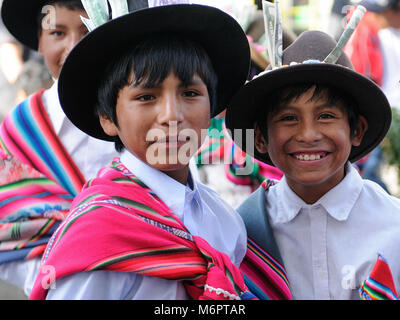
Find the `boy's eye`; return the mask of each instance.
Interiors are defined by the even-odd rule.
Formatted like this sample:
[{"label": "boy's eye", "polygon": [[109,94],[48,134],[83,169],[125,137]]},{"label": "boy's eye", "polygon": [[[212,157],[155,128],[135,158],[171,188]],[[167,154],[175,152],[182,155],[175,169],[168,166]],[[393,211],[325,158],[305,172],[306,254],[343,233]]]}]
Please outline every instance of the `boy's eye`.
[{"label": "boy's eye", "polygon": [[142,95],[138,97],[137,96],[137,100],[142,101],[150,101],[156,98],[152,95],[148,94],[144,95]]},{"label": "boy's eye", "polygon": [[286,116],[282,116],[278,119],[280,119],[280,121],[295,121],[297,119],[296,116],[292,115],[284,115]]},{"label": "boy's eye", "polygon": [[62,36],[64,33],[65,32],[59,31],[55,31],[51,32],[51,35],[58,37]]},{"label": "boy's eye", "polygon": [[199,95],[198,93],[192,90],[188,90],[186,91],[182,94],[186,97],[195,97]]},{"label": "boy's eye", "polygon": [[335,118],[332,114],[324,113],[320,115],[319,118],[322,119],[331,119]]}]

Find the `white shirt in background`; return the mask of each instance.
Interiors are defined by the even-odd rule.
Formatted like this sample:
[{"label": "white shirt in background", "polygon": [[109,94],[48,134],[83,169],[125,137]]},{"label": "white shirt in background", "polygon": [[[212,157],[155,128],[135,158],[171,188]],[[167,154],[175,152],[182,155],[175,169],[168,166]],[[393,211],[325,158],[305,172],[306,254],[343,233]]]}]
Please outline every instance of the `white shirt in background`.
[{"label": "white shirt in background", "polygon": [[[64,146],[71,156],[73,160],[79,168],[86,180],[95,177],[99,169],[109,164],[114,157],[120,155],[115,150],[114,143],[104,141],[90,137],[74,126],[66,116],[61,107],[58,96],[57,85],[56,81],[52,87],[47,90],[43,93],[43,103],[55,131]],[[28,260],[11,262],[0,265],[0,279],[10,283],[20,288],[29,296],[33,286],[35,279],[40,267],[40,257]]]},{"label": "white shirt in background", "polygon": [[400,110],[400,29],[397,29],[389,27],[378,31],[378,36],[380,43],[381,50],[383,59],[383,75],[382,90],[386,95],[392,107],[396,107],[399,112]]}]

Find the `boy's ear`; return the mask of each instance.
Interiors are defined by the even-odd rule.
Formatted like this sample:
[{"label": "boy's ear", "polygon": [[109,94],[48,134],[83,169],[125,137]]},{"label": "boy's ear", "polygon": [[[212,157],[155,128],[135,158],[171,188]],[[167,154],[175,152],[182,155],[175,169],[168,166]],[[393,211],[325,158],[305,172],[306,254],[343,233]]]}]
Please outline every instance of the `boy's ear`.
[{"label": "boy's ear", "polygon": [[256,123],[255,128],[255,146],[258,152],[263,153],[267,153],[268,151],[268,146],[264,136],[261,131],[258,125]]},{"label": "boy's ear", "polygon": [[117,127],[111,119],[107,116],[103,115],[99,115],[99,120],[104,132],[108,135],[111,136],[117,136],[118,134],[118,129]]},{"label": "boy's ear", "polygon": [[359,146],[361,143],[366,131],[367,131],[368,127],[368,122],[364,116],[360,115],[358,121],[357,126],[354,132],[354,135],[351,142],[353,146]]}]

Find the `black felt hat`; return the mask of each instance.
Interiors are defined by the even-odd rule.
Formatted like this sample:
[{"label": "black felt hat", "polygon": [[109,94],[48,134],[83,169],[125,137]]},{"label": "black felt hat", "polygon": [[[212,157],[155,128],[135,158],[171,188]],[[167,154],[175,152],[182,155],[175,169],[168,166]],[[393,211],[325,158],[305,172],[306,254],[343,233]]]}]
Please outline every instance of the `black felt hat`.
[{"label": "black felt hat", "polygon": [[9,31],[18,41],[34,50],[38,50],[38,27],[37,16],[47,1],[45,0],[3,0],[1,11],[2,20]]},{"label": "black felt hat", "polygon": [[47,12],[42,12],[44,7],[50,0],[3,0],[1,11],[2,20],[9,31],[19,42],[36,51],[38,50],[38,37],[39,25],[38,19],[40,12],[46,14]]},{"label": "black felt hat", "polygon": [[272,93],[282,88],[300,84],[319,84],[336,88],[352,97],[357,104],[358,112],[368,120],[368,128],[360,145],[352,148],[349,160],[355,162],[374,149],[384,138],[391,124],[391,107],[384,93],[373,81],[354,71],[352,64],[348,57],[343,52],[336,64],[330,63],[321,63],[336,46],[336,41],[325,33],[317,31],[306,31],[290,46],[283,51],[283,67],[266,72],[248,83],[234,96],[227,109],[226,116],[226,126],[233,134],[235,129],[242,129],[242,134],[234,134],[234,140],[243,150],[260,161],[273,165],[269,157],[268,153],[264,154],[260,153],[256,150],[246,150],[246,129],[253,129],[261,108],[267,106],[268,96]]},{"label": "black felt hat", "polygon": [[63,66],[59,79],[58,89],[61,105],[68,118],[80,129],[91,136],[104,140],[112,141],[114,138],[105,134],[94,111],[97,103],[98,88],[105,67],[114,56],[126,48],[131,48],[145,38],[156,34],[169,33],[186,36],[201,44],[209,56],[218,78],[217,93],[217,105],[210,115],[215,116],[224,110],[233,95],[245,82],[249,72],[250,64],[250,52],[248,40],[240,26],[231,16],[216,8],[207,6],[191,4],[176,4],[138,10],[112,20],[100,26],[87,34],[74,48],[70,53]]}]

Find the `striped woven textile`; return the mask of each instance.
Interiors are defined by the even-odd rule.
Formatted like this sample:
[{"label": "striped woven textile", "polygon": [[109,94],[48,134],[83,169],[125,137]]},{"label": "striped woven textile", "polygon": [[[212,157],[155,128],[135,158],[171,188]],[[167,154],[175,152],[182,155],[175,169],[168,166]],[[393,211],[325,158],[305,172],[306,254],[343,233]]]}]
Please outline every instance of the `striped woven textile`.
[{"label": "striped woven textile", "polygon": [[75,195],[80,191],[85,181],[84,177],[64,147],[54,131],[52,125],[43,105],[42,98],[43,90],[32,95],[15,108],[5,119],[0,128],[0,142],[2,147],[6,153],[11,154],[41,173],[48,178],[54,181],[70,194]]},{"label": "striped woven textile", "polygon": [[84,178],[59,140],[51,124],[42,102],[43,90],[34,94],[17,106],[12,112],[7,115],[0,128],[0,142],[2,150],[0,157],[2,162],[0,166],[0,263],[33,258],[41,255],[51,235],[68,213],[72,200],[84,185]]},{"label": "striped woven textile", "polygon": [[392,274],[388,264],[386,260],[379,254],[377,260],[368,278],[361,284],[360,289],[360,295],[361,299],[366,300],[400,300],[396,290]]},{"label": "striped woven textile", "polygon": [[230,145],[230,141],[224,130],[224,118],[212,118],[210,127],[208,129],[206,138],[203,144],[199,149],[196,154],[195,158],[197,165],[199,168],[205,165],[212,164],[217,164],[226,163],[225,155],[226,157],[229,153]]},{"label": "striped woven textile", "polygon": [[182,281],[191,299],[239,299],[244,297],[254,299],[254,295],[247,292],[243,277],[239,269],[232,264],[228,256],[212,248],[204,239],[191,235],[179,218],[145,185],[136,178],[116,157],[111,165],[101,170],[96,178],[88,182],[81,193],[74,199],[71,212],[50,240],[42,261],[42,270],[36,280],[30,299],[44,299],[47,293],[48,267],[53,268],[54,280],[79,272],[98,270],[106,270],[132,272],[147,276]]},{"label": "striped woven textile", "polygon": [[285,270],[282,265],[253,241],[252,239],[248,238],[247,250],[246,255],[239,269],[244,273],[245,282],[250,291],[261,300],[290,300],[292,299],[289,287],[289,283],[286,274]]},{"label": "striped woven textile", "polygon": [[[248,232],[247,247],[246,255],[240,267],[245,279],[245,282],[250,291],[261,300],[292,300],[289,283],[284,266],[276,259],[252,239],[252,235],[255,236],[254,231],[248,221],[245,220],[246,226]],[[267,179],[262,182],[261,186],[265,192],[269,187],[274,185],[279,181],[271,179]],[[254,210],[252,215],[254,215]]]},{"label": "striped woven textile", "polygon": [[226,129],[224,118],[213,118],[205,141],[196,154],[196,162],[199,167],[209,164],[225,164],[225,172],[226,178],[235,184],[249,186],[254,190],[266,179],[272,179],[279,180],[284,174],[277,168],[261,162],[248,155],[244,152],[234,143]]}]

